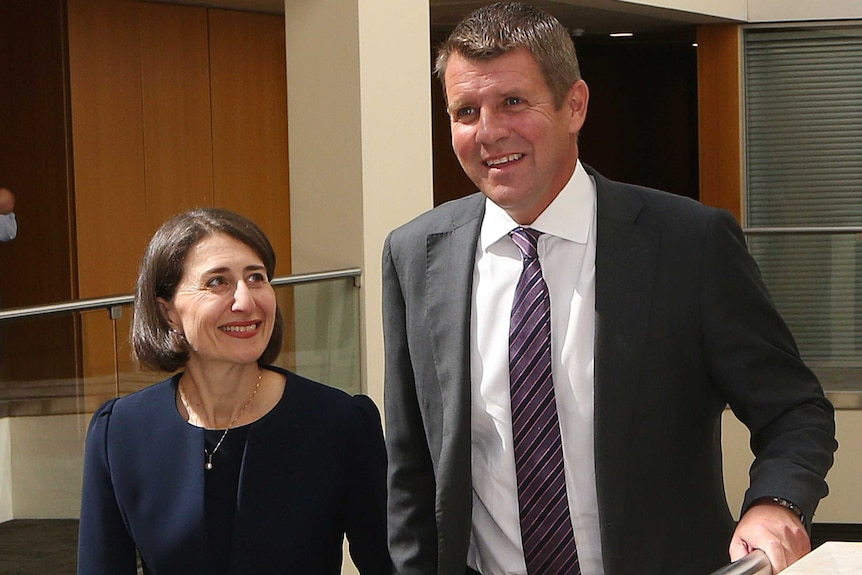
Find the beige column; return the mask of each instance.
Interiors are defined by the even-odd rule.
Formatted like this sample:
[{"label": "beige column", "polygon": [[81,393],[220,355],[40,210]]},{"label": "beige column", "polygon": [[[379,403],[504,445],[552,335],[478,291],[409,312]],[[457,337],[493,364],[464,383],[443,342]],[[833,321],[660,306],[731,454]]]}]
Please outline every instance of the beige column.
[{"label": "beige column", "polygon": [[431,140],[429,8],[426,0],[290,0],[285,2],[292,246],[292,271],[297,273],[354,267],[363,268],[360,319],[363,389],[382,406],[383,384],[383,351],[381,309],[381,251],[386,232],[433,205]]},{"label": "beige column", "polygon": [[[382,407],[383,393],[383,347],[381,309],[381,248],[387,232],[433,205],[430,99],[430,67],[429,12],[427,0],[285,0],[292,253],[292,272],[298,273],[355,267],[363,269],[360,297],[360,329],[362,388]],[[345,551],[344,575],[357,573]],[[297,344],[301,343],[302,325],[297,328]]]}]

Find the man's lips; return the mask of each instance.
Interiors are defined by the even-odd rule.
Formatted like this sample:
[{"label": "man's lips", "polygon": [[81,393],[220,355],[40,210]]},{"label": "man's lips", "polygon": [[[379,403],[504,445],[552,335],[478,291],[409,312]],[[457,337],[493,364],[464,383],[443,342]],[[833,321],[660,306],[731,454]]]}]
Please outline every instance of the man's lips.
[{"label": "man's lips", "polygon": [[520,160],[524,155],[519,153],[508,154],[508,155],[486,160],[484,162],[486,166],[491,168],[503,166],[516,161]]}]

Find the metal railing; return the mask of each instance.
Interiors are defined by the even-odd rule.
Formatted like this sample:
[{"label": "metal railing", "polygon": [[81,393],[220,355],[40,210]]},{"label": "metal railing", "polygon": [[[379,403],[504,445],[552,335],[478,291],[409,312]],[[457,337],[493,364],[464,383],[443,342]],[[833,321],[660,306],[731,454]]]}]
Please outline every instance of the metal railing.
[{"label": "metal railing", "polygon": [[[136,362],[127,335],[132,321],[134,297],[130,294],[0,310],[0,331],[10,334],[14,328],[17,339],[5,338],[0,356],[0,417],[63,415],[89,413],[108,398],[131,393],[170,375],[150,370]],[[359,319],[359,290],[362,271],[358,268],[277,277],[271,281],[286,322],[282,347],[273,363],[302,375],[354,394],[362,392]]]},{"label": "metal railing", "polygon": [[783,234],[802,235],[820,235],[843,234],[857,234],[862,233],[862,227],[858,226],[757,226],[753,227],[747,227],[742,230],[746,236],[753,235],[779,235]]},{"label": "metal railing", "polygon": [[711,575],[773,575],[772,566],[765,552],[759,549],[755,550],[736,561],[712,573]]},{"label": "metal railing", "polygon": [[[81,312],[102,309],[110,310],[116,307],[133,304],[135,296],[129,295],[89,298],[74,301],[0,310],[0,321],[40,316],[45,316],[75,312]],[[270,282],[274,287],[310,283],[328,280],[353,277],[358,288],[361,275],[361,268],[348,268],[348,269],[292,275],[275,278]]]}]

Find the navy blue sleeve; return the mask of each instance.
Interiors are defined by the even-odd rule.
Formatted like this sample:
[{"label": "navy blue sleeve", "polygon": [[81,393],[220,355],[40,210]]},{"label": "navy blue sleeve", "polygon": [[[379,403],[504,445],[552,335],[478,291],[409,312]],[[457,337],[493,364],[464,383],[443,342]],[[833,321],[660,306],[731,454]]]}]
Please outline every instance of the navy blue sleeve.
[{"label": "navy blue sleeve", "polygon": [[78,547],[78,575],[110,574],[115,575],[134,575],[137,571],[135,545],[128,532],[115,496],[107,452],[111,415],[115,399],[102,406],[94,415],[91,421],[86,439],[83,476],[83,484]]},{"label": "navy blue sleeve", "polygon": [[348,438],[350,445],[349,453],[351,468],[346,533],[348,539],[351,558],[362,575],[388,575],[393,572],[387,545],[386,528],[386,480],[387,458],[380,416],[377,407],[369,397],[360,394],[353,398],[355,420],[352,432]]}]

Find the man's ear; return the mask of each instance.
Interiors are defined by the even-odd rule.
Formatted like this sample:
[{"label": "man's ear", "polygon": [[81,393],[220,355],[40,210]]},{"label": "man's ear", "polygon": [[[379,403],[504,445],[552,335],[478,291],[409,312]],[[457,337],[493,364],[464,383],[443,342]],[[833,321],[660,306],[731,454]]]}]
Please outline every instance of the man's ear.
[{"label": "man's ear", "polygon": [[589,90],[587,85],[584,80],[580,79],[572,85],[567,94],[566,103],[570,112],[570,133],[575,134],[579,133],[585,121],[587,112],[589,96]]}]

